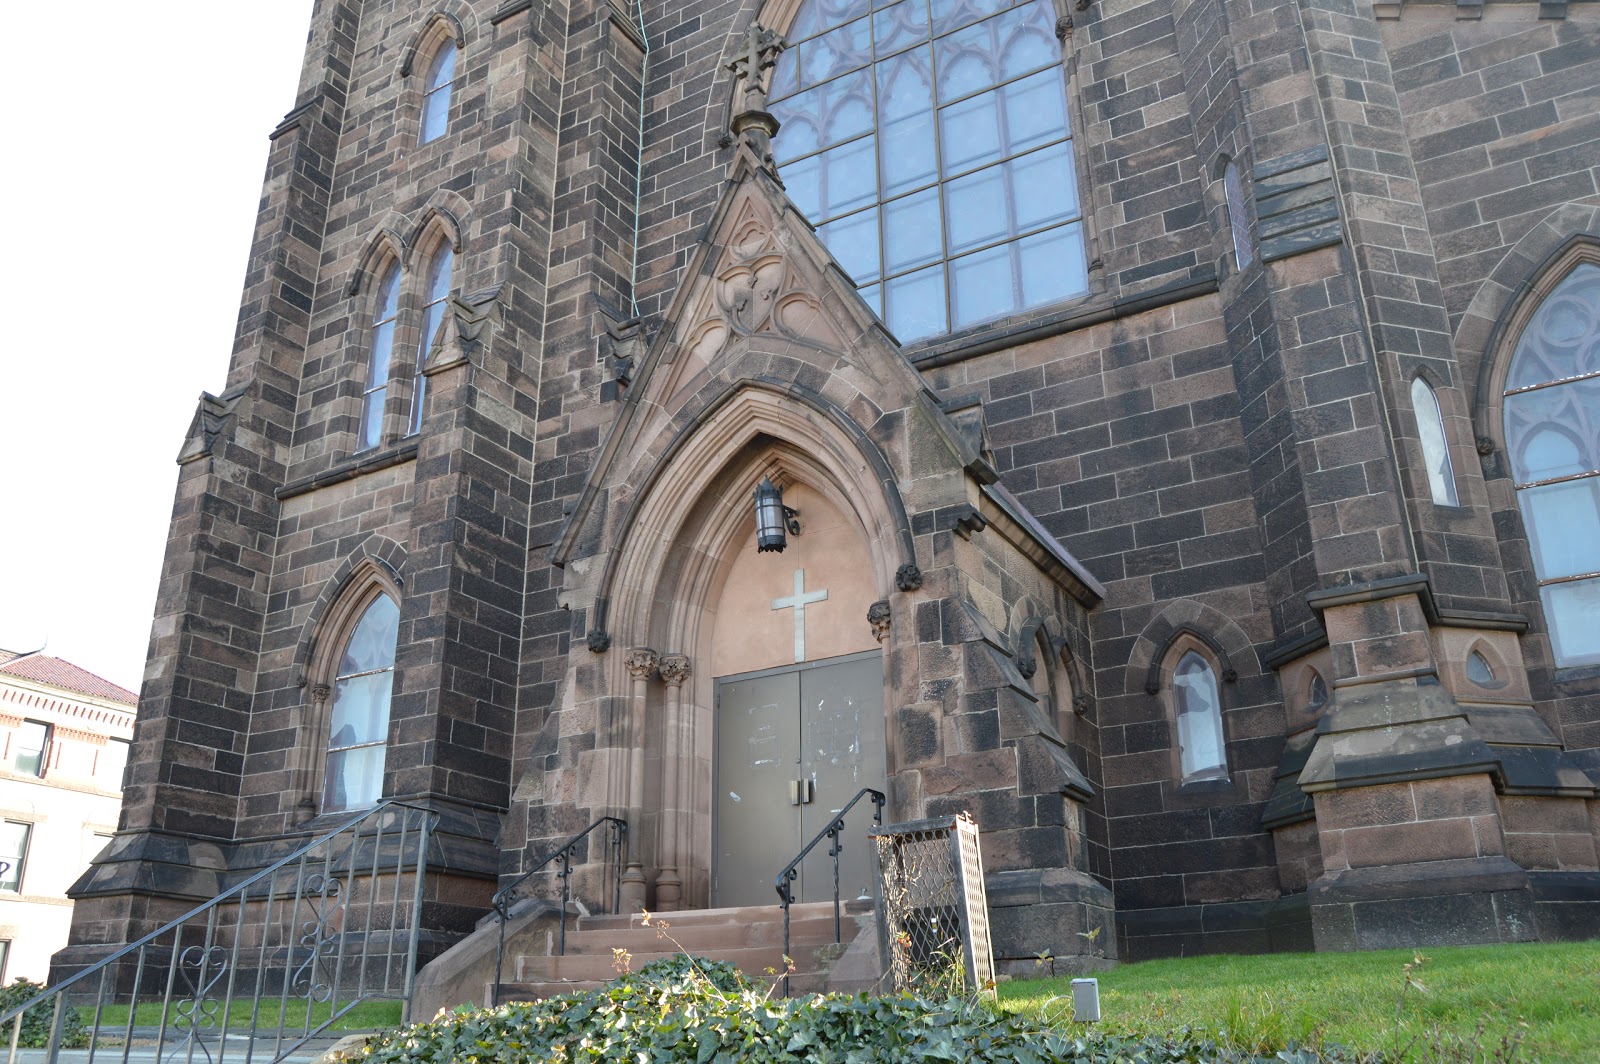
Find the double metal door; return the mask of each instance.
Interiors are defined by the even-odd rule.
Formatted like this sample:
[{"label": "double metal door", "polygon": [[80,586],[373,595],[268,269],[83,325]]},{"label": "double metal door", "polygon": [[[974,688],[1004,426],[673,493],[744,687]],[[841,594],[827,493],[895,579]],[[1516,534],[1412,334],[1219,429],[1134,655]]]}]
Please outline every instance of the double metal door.
[{"label": "double metal door", "polygon": [[[721,680],[717,688],[713,884],[713,906],[768,905],[777,902],[773,878],[863,786],[885,791],[885,772],[882,657],[876,652]],[[872,894],[873,863],[866,833],[871,823],[872,803],[864,801],[851,811],[840,862],[840,889],[843,900]],[[825,839],[802,865],[796,898],[805,902],[832,899],[832,862]]]}]

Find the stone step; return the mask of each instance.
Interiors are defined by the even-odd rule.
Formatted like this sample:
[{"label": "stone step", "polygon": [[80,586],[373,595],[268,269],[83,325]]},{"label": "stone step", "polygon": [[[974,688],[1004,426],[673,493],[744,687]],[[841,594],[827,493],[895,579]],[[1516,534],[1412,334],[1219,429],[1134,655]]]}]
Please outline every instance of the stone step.
[{"label": "stone step", "polygon": [[[567,993],[598,989],[613,977],[614,973],[605,980],[551,980],[539,979],[501,983],[500,1003],[534,1000]],[[791,997],[809,993],[823,992],[826,988],[827,972],[797,972],[791,975],[789,991]],[[758,988],[765,988],[771,982],[764,974],[756,984]],[[779,985],[773,988],[773,996],[781,996],[783,988]]]},{"label": "stone step", "polygon": [[[713,925],[740,926],[764,922],[777,922],[781,927],[782,911],[781,906],[773,905],[704,909],[650,914],[651,923],[664,921],[676,928]],[[643,926],[644,914],[596,914],[579,917],[576,925],[584,930],[618,929]],[[795,903],[790,909],[791,922],[824,916],[831,921],[833,908],[831,901]],[[865,909],[854,900],[843,903],[841,913],[859,913]]]},{"label": "stone step", "polygon": [[[604,981],[617,976],[616,958],[609,954],[569,955],[563,956],[527,957],[519,958],[517,974],[522,981]],[[769,967],[781,973],[783,965],[781,946],[711,950],[693,955],[731,963],[752,980],[766,975]],[[638,970],[650,962],[679,955],[676,949],[632,954],[629,962],[633,970]],[[797,965],[802,958],[796,958]]]},{"label": "stone step", "polygon": [[[621,928],[591,929],[586,926],[567,932],[566,951],[568,955],[595,953],[610,956],[613,948],[621,947],[635,953],[680,949],[697,954],[706,950],[783,945],[783,926],[780,920],[740,924],[696,925],[682,926],[668,919],[663,927],[652,920],[652,925]],[[790,941],[792,945],[817,945],[833,941],[833,923],[831,915],[790,921]],[[840,933],[843,941],[853,937],[856,925],[853,919],[847,916],[840,921]]]}]

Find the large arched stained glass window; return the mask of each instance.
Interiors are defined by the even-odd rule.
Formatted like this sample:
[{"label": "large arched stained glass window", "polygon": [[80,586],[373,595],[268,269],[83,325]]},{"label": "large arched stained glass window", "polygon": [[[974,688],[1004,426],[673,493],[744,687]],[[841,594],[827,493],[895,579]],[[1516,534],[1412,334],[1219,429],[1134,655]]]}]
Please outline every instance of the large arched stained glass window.
[{"label": "large arched stained glass window", "polygon": [[1519,505],[1525,522],[1557,666],[1600,664],[1600,545],[1600,266],[1586,262],[1573,269],[1542,302],[1521,335],[1508,374],[1504,404],[1505,438]]},{"label": "large arched stained glass window", "polygon": [[397,604],[386,594],[377,594],[365,610],[344,647],[334,684],[324,781],[322,812],[371,807],[381,798],[387,744],[399,614]]},{"label": "large arched stained glass window", "polygon": [[784,124],[773,146],[789,195],[897,337],[907,343],[1087,292],[1087,271],[1060,47],[1054,35],[1054,10],[1046,0],[807,0],[786,35],[791,44],[773,73],[771,110]]}]

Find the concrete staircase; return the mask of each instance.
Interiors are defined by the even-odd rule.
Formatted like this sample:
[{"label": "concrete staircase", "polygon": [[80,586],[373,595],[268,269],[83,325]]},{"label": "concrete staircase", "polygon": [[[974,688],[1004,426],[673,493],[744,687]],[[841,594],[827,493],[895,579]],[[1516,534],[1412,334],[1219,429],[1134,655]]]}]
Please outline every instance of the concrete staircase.
[{"label": "concrete staircase", "polygon": [[[771,984],[784,971],[782,908],[772,905],[652,914],[646,927],[642,914],[581,916],[568,926],[565,955],[556,955],[555,933],[548,934],[543,954],[522,953],[506,963],[513,980],[501,984],[499,998],[502,1002],[533,999],[571,991],[595,988],[620,974],[615,949],[627,950],[634,971],[655,960],[681,953],[731,962],[758,987]],[[791,994],[833,989],[859,990],[876,981],[876,935],[872,909],[854,904],[847,906],[841,919],[840,944],[833,943],[833,903],[798,903],[791,907],[790,956],[797,968],[791,977]],[[829,984],[840,958],[849,952],[853,958]]]}]

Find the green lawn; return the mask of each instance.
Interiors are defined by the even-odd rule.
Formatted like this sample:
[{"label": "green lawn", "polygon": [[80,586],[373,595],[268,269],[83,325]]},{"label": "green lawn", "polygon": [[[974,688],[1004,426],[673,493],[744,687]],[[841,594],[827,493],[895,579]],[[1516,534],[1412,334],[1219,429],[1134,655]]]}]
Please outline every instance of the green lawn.
[{"label": "green lawn", "polygon": [[[401,1018],[401,1003],[397,1001],[369,1001],[357,1005],[334,1022],[330,1029],[336,1032],[398,1026]],[[108,1005],[101,1011],[100,1024],[102,1036],[113,1036],[127,1027],[128,1005]],[[249,1001],[234,1001],[230,1009],[229,1033],[243,1033],[251,1023],[251,1007]],[[277,997],[262,1001],[257,1023],[258,1030],[270,1032],[278,1025],[280,1001]],[[155,1028],[162,1023],[160,1002],[148,1002],[138,1005],[135,1027]],[[304,1030],[306,1015],[306,1001],[290,999],[284,1012],[292,1032]],[[317,1004],[312,1007],[312,1026],[325,1021],[331,1012],[329,1004]],[[79,1014],[86,1028],[94,1022],[93,1008],[80,1006]],[[169,1028],[174,1025],[188,1026],[186,1021],[181,1022],[174,1006],[167,1018]],[[218,1014],[215,1026],[220,1027],[222,1018]]]},{"label": "green lawn", "polygon": [[[1140,1034],[1165,1032],[1187,1024],[1241,1047],[1274,1051],[1289,1040],[1334,1042],[1372,1052],[1410,1046],[1406,1060],[1421,1061],[1442,1041],[1473,1040],[1482,1021],[1485,1046],[1520,1030],[1526,1036],[1516,1060],[1553,1064],[1593,1064],[1600,1059],[1600,942],[1423,949],[1424,963],[1413,974],[1426,990],[1408,989],[1397,1022],[1397,1008],[1413,951],[1203,957],[1129,964],[1099,975],[1104,1027]],[[1070,1017],[1068,977],[1009,982],[998,988],[1002,1005],[1011,1010],[1064,1021]]]}]

